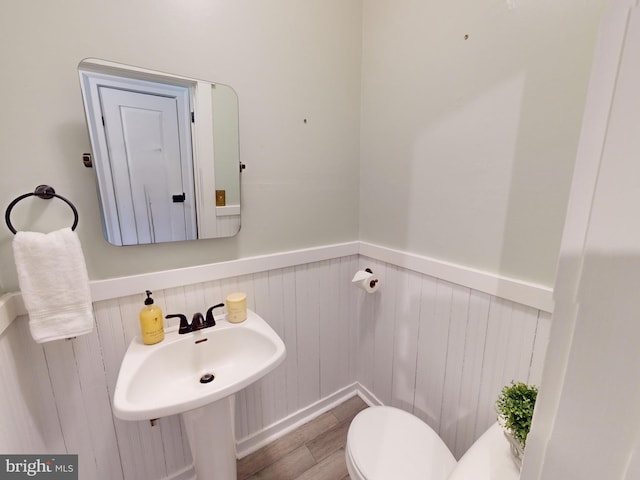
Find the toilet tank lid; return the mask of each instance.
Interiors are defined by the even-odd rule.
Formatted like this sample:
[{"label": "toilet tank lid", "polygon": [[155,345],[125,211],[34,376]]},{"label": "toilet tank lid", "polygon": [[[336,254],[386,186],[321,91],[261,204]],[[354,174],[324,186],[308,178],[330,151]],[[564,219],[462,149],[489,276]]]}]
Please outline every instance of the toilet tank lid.
[{"label": "toilet tank lid", "polygon": [[386,407],[371,407],[360,412],[351,423],[348,433],[347,446],[351,460],[363,476],[368,480],[387,480],[391,478],[418,478],[428,480],[445,480],[456,465],[455,459],[444,443],[428,425],[415,416],[397,408]]},{"label": "toilet tank lid", "polygon": [[448,480],[519,480],[520,473],[513,460],[508,441],[505,436],[501,427],[496,422],[473,444],[460,460]]}]

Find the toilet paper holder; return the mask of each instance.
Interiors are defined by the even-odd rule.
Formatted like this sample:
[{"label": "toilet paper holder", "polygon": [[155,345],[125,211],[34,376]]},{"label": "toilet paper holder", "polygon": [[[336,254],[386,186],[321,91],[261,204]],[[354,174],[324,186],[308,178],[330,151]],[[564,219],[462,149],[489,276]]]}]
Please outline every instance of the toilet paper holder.
[{"label": "toilet paper holder", "polygon": [[355,286],[363,290],[368,293],[374,293],[379,289],[380,285],[380,281],[378,276],[373,274],[373,271],[369,268],[362,270],[358,270],[353,277],[352,282]]},{"label": "toilet paper holder", "polygon": [[[371,288],[374,288],[377,283],[378,283],[379,279],[375,278],[370,281],[369,284]],[[365,271],[368,273],[373,274],[373,271],[369,268],[365,268]]]}]

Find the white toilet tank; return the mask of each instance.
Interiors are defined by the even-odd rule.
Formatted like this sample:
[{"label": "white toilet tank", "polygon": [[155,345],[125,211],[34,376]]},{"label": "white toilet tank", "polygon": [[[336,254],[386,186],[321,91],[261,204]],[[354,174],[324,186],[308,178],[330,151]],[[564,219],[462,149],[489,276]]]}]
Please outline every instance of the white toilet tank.
[{"label": "white toilet tank", "polygon": [[459,461],[448,480],[518,480],[520,473],[513,460],[508,441],[505,436],[501,427],[496,422],[472,445]]}]

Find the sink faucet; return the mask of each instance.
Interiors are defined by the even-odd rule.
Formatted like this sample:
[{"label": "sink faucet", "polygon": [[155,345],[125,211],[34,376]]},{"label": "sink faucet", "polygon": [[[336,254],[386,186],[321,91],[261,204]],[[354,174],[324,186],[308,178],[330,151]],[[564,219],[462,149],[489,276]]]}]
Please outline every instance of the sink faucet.
[{"label": "sink faucet", "polygon": [[174,318],[180,318],[179,334],[183,334],[215,326],[216,324],[213,314],[213,310],[216,308],[223,307],[225,303],[222,303],[209,307],[206,314],[206,320],[202,313],[198,312],[194,313],[191,323],[188,322],[186,315],[182,314],[171,314],[166,316],[165,319]]}]

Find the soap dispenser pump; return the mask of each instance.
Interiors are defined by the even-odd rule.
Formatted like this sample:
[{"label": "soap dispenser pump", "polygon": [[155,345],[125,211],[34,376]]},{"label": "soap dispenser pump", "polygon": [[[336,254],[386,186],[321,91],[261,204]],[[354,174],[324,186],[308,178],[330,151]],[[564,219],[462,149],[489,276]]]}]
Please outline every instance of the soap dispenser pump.
[{"label": "soap dispenser pump", "polygon": [[146,290],[147,297],[144,302],[145,306],[140,312],[140,323],[143,343],[147,345],[152,345],[161,342],[164,338],[163,317],[161,309],[156,305],[154,305],[154,301],[151,296],[153,292]]}]

